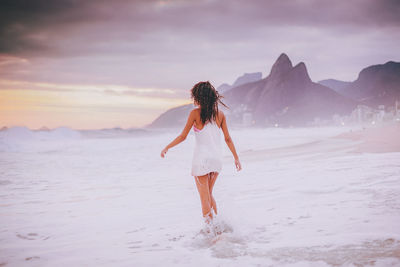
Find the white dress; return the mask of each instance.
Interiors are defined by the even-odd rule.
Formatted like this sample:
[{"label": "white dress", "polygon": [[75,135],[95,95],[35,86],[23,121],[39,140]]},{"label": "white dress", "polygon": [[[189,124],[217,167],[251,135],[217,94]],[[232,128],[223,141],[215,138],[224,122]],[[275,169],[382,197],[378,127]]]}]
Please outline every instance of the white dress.
[{"label": "white dress", "polygon": [[220,172],[222,168],[222,159],[221,130],[215,122],[207,122],[201,130],[197,129],[194,125],[195,139],[195,146],[193,155],[192,166],[192,170],[191,172],[192,176],[200,176],[205,175],[211,172]]}]

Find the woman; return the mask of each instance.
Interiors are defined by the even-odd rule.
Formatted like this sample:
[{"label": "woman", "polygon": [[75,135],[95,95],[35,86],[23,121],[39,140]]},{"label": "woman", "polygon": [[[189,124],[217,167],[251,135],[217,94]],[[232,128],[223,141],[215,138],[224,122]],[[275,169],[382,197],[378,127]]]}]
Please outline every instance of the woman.
[{"label": "woman", "polygon": [[196,144],[193,156],[191,173],[195,178],[197,188],[200,195],[203,216],[207,224],[210,224],[213,218],[213,213],[217,214],[217,208],[215,200],[212,194],[213,187],[222,167],[221,128],[225,138],[225,141],[234,157],[237,171],[241,171],[241,165],[233,142],[229,134],[225,115],[222,111],[218,110],[218,103],[227,106],[219,99],[222,98],[208,80],[207,82],[198,82],[191,90],[191,97],[198,108],[193,109],[189,115],[186,125],[180,135],[164,148],[161,153],[161,157],[164,157],[168,150],[185,140],[192,126],[195,132]]}]

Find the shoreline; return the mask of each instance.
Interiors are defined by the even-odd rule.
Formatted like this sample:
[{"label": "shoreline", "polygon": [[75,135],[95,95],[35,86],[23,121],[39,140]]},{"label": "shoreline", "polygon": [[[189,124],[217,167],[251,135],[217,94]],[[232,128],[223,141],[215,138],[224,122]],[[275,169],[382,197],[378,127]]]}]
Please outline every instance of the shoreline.
[{"label": "shoreline", "polygon": [[360,153],[379,153],[400,152],[400,123],[388,123],[388,124],[373,126],[375,127],[364,128],[360,130],[352,131],[343,133],[331,138],[340,139],[344,139],[354,141],[358,141],[360,142],[354,145],[355,149],[351,152]]}]

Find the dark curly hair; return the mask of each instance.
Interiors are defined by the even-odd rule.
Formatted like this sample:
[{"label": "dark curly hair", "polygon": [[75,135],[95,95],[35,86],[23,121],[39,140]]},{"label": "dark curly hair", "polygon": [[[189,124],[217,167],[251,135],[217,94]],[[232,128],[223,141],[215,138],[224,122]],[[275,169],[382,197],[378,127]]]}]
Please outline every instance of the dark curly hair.
[{"label": "dark curly hair", "polygon": [[218,112],[218,103],[220,103],[224,106],[228,108],[220,99],[224,97],[219,94],[217,90],[213,87],[209,81],[205,82],[199,82],[192,87],[191,92],[191,98],[195,100],[200,106],[201,110],[200,115],[203,125],[208,121],[214,120],[215,122]]}]

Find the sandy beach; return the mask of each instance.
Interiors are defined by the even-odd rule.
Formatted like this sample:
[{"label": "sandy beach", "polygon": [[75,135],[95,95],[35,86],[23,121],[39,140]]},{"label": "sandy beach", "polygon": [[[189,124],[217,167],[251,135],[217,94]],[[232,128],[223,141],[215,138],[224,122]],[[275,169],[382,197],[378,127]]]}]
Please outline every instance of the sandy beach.
[{"label": "sandy beach", "polygon": [[199,199],[190,170],[194,139],[192,132],[185,142],[169,151],[165,159],[159,158],[160,149],[177,134],[179,130],[144,135],[85,134],[66,129],[50,132],[32,132],[26,129],[15,129],[0,132],[0,266],[155,266],[161,262],[167,266],[400,266],[400,170],[399,125],[387,125],[382,127],[353,127],[245,129],[232,129],[231,133],[242,161],[243,170],[236,173],[230,152],[225,148],[223,169],[216,183],[214,193],[219,211],[216,222],[226,231],[216,239],[202,232],[203,227]]},{"label": "sandy beach", "polygon": [[341,138],[356,141],[361,141],[360,144],[357,144],[353,152],[366,153],[364,152],[379,153],[396,152],[400,152],[400,123],[389,123],[380,126],[365,128],[356,131],[346,132],[337,136],[336,138]]}]

